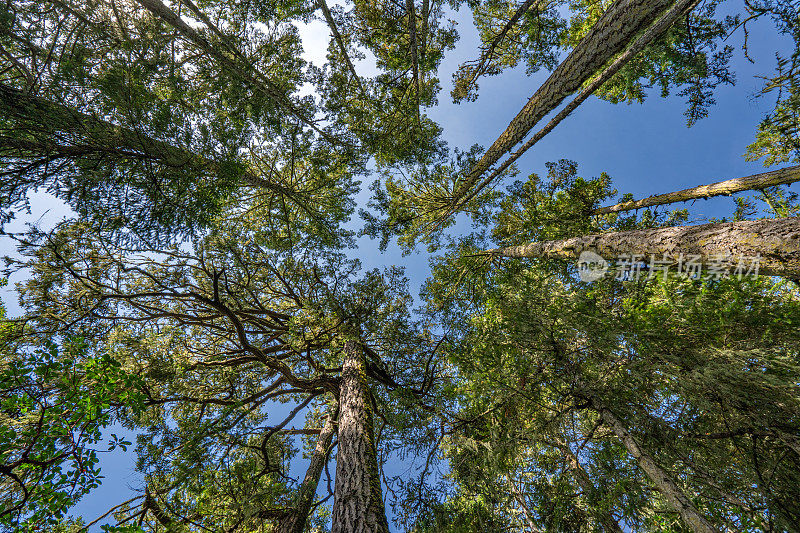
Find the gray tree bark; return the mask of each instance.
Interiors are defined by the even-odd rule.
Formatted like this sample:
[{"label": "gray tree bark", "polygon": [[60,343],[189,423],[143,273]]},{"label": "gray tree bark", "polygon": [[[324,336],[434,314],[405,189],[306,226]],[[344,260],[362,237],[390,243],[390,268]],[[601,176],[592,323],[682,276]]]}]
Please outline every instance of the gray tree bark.
[{"label": "gray tree bark", "polygon": [[332,533],[389,533],[388,522],[385,514],[373,426],[372,400],[366,376],[365,351],[354,341],[346,341],[344,348],[344,360],[339,400],[340,411],[338,433],[338,448],[336,462],[336,474],[332,515]]},{"label": "gray tree bark", "polygon": [[733,194],[739,192],[763,189],[767,187],[793,183],[800,180],[800,166],[793,166],[769,172],[757,174],[741,178],[737,178],[663,194],[655,195],[639,200],[619,203],[611,206],[602,207],[593,211],[592,214],[596,215],[628,211],[642,208],[681,202],[697,199]]},{"label": "gray tree bark", "polygon": [[633,436],[629,432],[622,421],[611,411],[595,398],[592,398],[593,406],[613,432],[620,440],[625,448],[661,493],[690,529],[696,533],[718,533],[718,531],[705,516],[703,516],[665,470],[659,466],[652,456],[643,449]]},{"label": "gray tree bark", "polygon": [[329,416],[321,431],[308,468],[303,481],[295,497],[293,505],[287,516],[280,520],[276,533],[303,533],[308,519],[322,472],[328,459],[332,441],[336,426],[336,414],[334,410]]},{"label": "gray tree bark", "polygon": [[[591,251],[610,261],[622,256],[638,255],[643,260],[649,259],[651,255],[657,260],[663,260],[665,253],[676,265],[682,253],[684,262],[690,259],[706,267],[714,265],[715,269],[728,269],[730,274],[738,269],[741,257],[748,261],[759,256],[757,272],[750,270],[750,274],[783,276],[795,279],[800,277],[800,217],[723,223],[713,223],[695,226],[635,230],[589,235],[554,241],[535,242],[523,245],[490,250],[484,253],[501,257],[574,259],[585,251]],[[752,264],[747,262],[748,269]]]},{"label": "gray tree bark", "polygon": [[455,197],[459,205],[465,204],[480,192],[509,167],[524,153],[548,134],[563,120],[582,104],[591,95],[625,66],[628,62],[657,38],[667,31],[680,16],[689,11],[697,4],[700,0],[678,0],[661,15],[656,22],[639,35],[633,43],[622,53],[617,56],[600,74],[584,85],[576,97],[565,106],[543,127],[538,131],[516,151],[471,190],[469,190],[477,181],[478,177],[466,184]]},{"label": "gray tree bark", "polygon": [[675,0],[617,0],[608,8],[590,31],[538,89],[528,102],[465,177],[465,182],[457,196],[462,196],[471,189],[482,175],[515,145],[519,143],[536,123],[561,103],[563,99],[575,92],[601,68],[616,55],[624,51],[636,34],[646,29],[664,12],[674,4]]}]

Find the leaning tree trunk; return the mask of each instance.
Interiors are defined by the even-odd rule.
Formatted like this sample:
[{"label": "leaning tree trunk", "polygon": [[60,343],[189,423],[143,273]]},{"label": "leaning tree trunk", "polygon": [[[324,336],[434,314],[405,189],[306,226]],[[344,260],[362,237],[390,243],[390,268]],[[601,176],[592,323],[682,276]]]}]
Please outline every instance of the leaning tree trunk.
[{"label": "leaning tree trunk", "polygon": [[148,137],[141,132],[126,128],[94,116],[46,99],[25,93],[15,88],[0,84],[0,110],[3,116],[11,121],[13,134],[17,130],[28,135],[0,136],[0,154],[6,157],[25,157],[29,152],[36,157],[72,157],[90,155],[95,153],[153,160],[168,166],[183,167],[197,161],[199,157],[163,141]]},{"label": "leaning tree trunk", "polygon": [[367,94],[362,84],[361,79],[357,73],[347,50],[347,47],[330,10],[325,0],[317,0],[317,3],[321,10],[333,37],[339,47],[342,57],[345,62],[350,73],[359,90],[360,95],[366,102],[368,99]]},{"label": "leaning tree trunk", "polygon": [[336,474],[332,515],[332,533],[388,533],[389,529],[384,507],[373,427],[372,398],[366,379],[366,368],[364,350],[354,341],[346,341],[344,348],[344,360],[339,400],[340,411],[338,433],[338,448],[336,460]]},{"label": "leaning tree trunk", "polygon": [[535,523],[533,519],[533,514],[525,500],[525,496],[517,487],[512,478],[508,475],[506,475],[506,480],[512,493],[520,506],[523,514],[530,530],[533,533],[539,533],[542,531]]},{"label": "leaning tree trunk", "polygon": [[[669,9],[665,10],[658,20],[638,35],[631,45],[620,54],[596,76],[584,85],[578,94],[539,130],[533,135],[518,149],[499,165],[495,167],[481,182],[477,183],[477,177],[463,189],[464,195],[457,199],[460,205],[464,205],[476,196],[509,167],[524,153],[548,134],[563,120],[567,117],[597,90],[656,39],[666,32],[675,22],[695,6],[700,0],[677,0]],[[478,184],[470,191],[465,190],[469,187],[473,187],[474,182]],[[454,205],[450,211],[456,210]]]},{"label": "leaning tree trunk", "polygon": [[456,196],[460,197],[467,193],[482,175],[506,153],[523,139],[533,126],[559,105],[565,98],[575,92],[614,56],[624,51],[636,34],[647,28],[656,18],[673,4],[675,0],[617,0],[604,13],[588,33],[531,97],[529,101],[473,167],[465,178],[465,182]]},{"label": "leaning tree trunk", "polygon": [[578,258],[583,251],[591,251],[608,260],[624,257],[630,258],[635,255],[645,262],[652,256],[658,261],[663,261],[665,255],[677,264],[681,259],[705,266],[713,267],[717,272],[726,271],[730,273],[741,267],[742,257],[747,261],[746,267],[751,267],[753,258],[757,258],[757,270],[748,272],[754,274],[783,276],[796,279],[800,276],[800,217],[724,223],[713,223],[695,226],[635,230],[582,236],[562,240],[537,242],[487,251],[489,255],[520,258],[556,258],[565,259]]},{"label": "leaning tree trunk", "polygon": [[[145,486],[145,496],[142,513],[150,511],[159,523],[161,525],[168,531],[174,531],[179,526],[162,508],[150,490],[150,486]],[[144,513],[141,517],[144,518]]]},{"label": "leaning tree trunk", "polygon": [[636,440],[627,429],[622,421],[600,401],[592,397],[592,406],[620,440],[627,451],[637,462],[639,466],[667,501],[680,516],[688,527],[696,533],[718,533],[718,531],[705,516],[701,514],[691,501],[670,476]]},{"label": "leaning tree trunk", "polygon": [[287,515],[280,520],[276,533],[303,533],[308,518],[310,514],[320,477],[328,459],[333,435],[335,431],[336,419],[336,409],[333,409],[321,431],[308,468],[303,481],[296,495],[291,509]]},{"label": "leaning tree trunk", "polygon": [[674,192],[650,196],[641,200],[624,202],[596,209],[591,213],[596,215],[627,211],[649,207],[725,195],[751,190],[759,190],[768,187],[792,183],[800,181],[800,166],[793,166],[769,172],[717,182],[711,184],[694,187]]}]

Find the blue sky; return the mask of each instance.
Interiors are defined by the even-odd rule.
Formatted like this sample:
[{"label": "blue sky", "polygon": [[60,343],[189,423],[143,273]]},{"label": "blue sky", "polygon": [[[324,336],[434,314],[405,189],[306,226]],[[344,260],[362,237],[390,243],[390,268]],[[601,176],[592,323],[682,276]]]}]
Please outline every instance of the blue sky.
[{"label": "blue sky", "polygon": [[[789,56],[792,43],[777,34],[769,21],[761,20],[750,26],[749,53],[755,64],[743,58],[741,29],[728,40],[735,49],[732,63],[737,79],[735,86],[720,86],[715,93],[716,105],[712,107],[708,116],[689,128],[683,113],[686,107],[683,98],[673,95],[663,99],[655,88],[642,104],[612,104],[592,96],[516,162],[520,174],[514,179],[523,179],[532,173],[546,175],[545,163],[563,158],[577,161],[579,175],[589,178],[607,172],[619,194],[632,193],[637,198],[767,171],[761,162],[747,162],[743,156],[747,146],[754,141],[758,125],[775,103],[773,95],[755,98],[764,81],[755,77],[774,73],[776,51]],[[465,149],[476,143],[488,148],[550,73],[542,71],[528,77],[523,66],[481,80],[477,101],[453,104],[450,95],[452,74],[463,61],[477,58],[477,33],[467,9],[455,15],[461,39],[445,58],[441,67],[439,105],[427,113],[443,127],[445,138],[451,146]],[[396,246],[391,246],[386,254],[379,254],[375,243],[362,238],[359,254],[366,268],[377,268],[389,264],[405,264],[414,294],[429,274],[427,256],[423,251],[404,258]],[[735,207],[733,198],[721,197],[689,204],[675,204],[676,208],[688,207],[691,221],[702,222],[711,217],[730,216]],[[800,184],[793,184],[791,190],[800,191]],[[357,68],[370,67],[364,62]],[[308,59],[317,59],[310,53]]]},{"label": "blue sky", "polygon": [[[520,178],[533,172],[545,174],[545,162],[566,158],[579,162],[579,175],[590,177],[607,171],[620,193],[631,192],[637,198],[715,181],[753,174],[765,170],[759,162],[746,162],[742,156],[748,144],[753,141],[757,125],[774,103],[772,97],[752,98],[762,84],[754,75],[769,75],[775,68],[775,50],[787,50],[788,43],[779,39],[768,23],[758,23],[751,28],[750,54],[757,62],[752,64],[745,60],[740,48],[736,49],[733,62],[737,76],[737,85],[718,88],[716,95],[717,103],[707,117],[691,128],[686,128],[683,100],[675,95],[662,100],[656,91],[641,105],[614,105],[592,97],[519,160]],[[475,58],[477,46],[476,32],[466,9],[456,15],[461,39],[445,59],[441,71],[440,106],[427,112],[443,126],[446,140],[454,147],[467,148],[476,142],[486,147],[493,141],[546,77],[543,71],[529,78],[522,67],[482,80],[478,101],[457,105],[450,102],[451,74],[462,61]],[[100,490],[87,497],[74,511],[90,520],[130,495],[129,484],[136,486],[139,477],[132,471],[133,457],[115,451],[103,458],[102,465],[106,480]],[[377,243],[363,238],[357,253],[365,268],[379,268],[394,264],[405,265],[415,295],[428,273],[427,254],[419,253],[403,257],[395,245],[382,255],[377,250]],[[327,30],[322,22],[313,22],[302,30],[308,60],[320,61],[327,45]],[[729,215],[734,209],[733,199],[720,198],[689,205],[692,221]],[[69,212],[64,206],[42,194],[32,196],[33,214],[19,221],[43,220],[58,220]],[[6,289],[1,295],[12,316],[18,312],[16,294]],[[0,243],[0,254],[12,253],[11,244],[4,238]],[[369,61],[363,61],[356,67],[364,74],[370,74]],[[740,46],[742,37],[740,32],[731,39],[734,46]],[[365,193],[358,200],[366,201]]]}]

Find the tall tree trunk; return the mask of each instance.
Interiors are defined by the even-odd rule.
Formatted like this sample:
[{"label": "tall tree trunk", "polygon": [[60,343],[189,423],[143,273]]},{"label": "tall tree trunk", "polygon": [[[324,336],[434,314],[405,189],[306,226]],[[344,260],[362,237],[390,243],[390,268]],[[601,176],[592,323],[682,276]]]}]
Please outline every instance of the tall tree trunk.
[{"label": "tall tree trunk", "polygon": [[384,507],[373,426],[372,400],[366,377],[365,351],[354,341],[346,341],[344,348],[344,360],[339,400],[340,411],[338,433],[338,448],[336,462],[336,474],[332,515],[332,533],[388,533],[389,529]]},{"label": "tall tree trunk", "polygon": [[509,475],[506,475],[506,480],[514,496],[521,508],[524,516],[529,528],[532,533],[541,533],[542,530],[535,524],[531,511],[525,500],[525,497],[516,485],[513,480]]},{"label": "tall tree trunk", "polygon": [[604,13],[588,33],[539,88],[505,130],[494,142],[465,178],[465,184],[456,196],[463,196],[489,168],[514,146],[520,142],[535,124],[556,107],[568,96],[575,92],[614,56],[624,51],[636,34],[650,26],[658,16],[674,4],[675,0],[617,0]]},{"label": "tall tree trunk", "polygon": [[338,46],[349,71],[359,90],[361,96],[366,102],[368,98],[360,78],[355,69],[351,59],[348,53],[346,45],[342,36],[338,29],[336,22],[325,0],[317,0],[317,3],[321,10],[332,35]]},{"label": "tall tree trunk", "polygon": [[413,82],[415,87],[417,106],[419,106],[419,56],[417,30],[416,17],[416,12],[414,0],[406,0],[406,7],[408,19],[408,26],[412,66],[412,70]]},{"label": "tall tree trunk", "polygon": [[676,264],[682,253],[684,262],[690,259],[704,266],[713,266],[718,272],[727,269],[730,275],[739,267],[740,258],[750,259],[759,256],[757,274],[783,276],[795,279],[800,277],[800,217],[724,223],[714,223],[695,226],[636,230],[589,235],[554,241],[537,242],[487,251],[487,254],[504,257],[553,258],[569,259],[578,257],[583,251],[593,251],[609,261],[624,256],[637,255],[646,262],[652,254],[656,260],[662,261],[665,253]]},{"label": "tall tree trunk", "polygon": [[33,151],[39,144],[42,151],[41,158],[50,153],[54,156],[81,156],[95,153],[119,154],[126,157],[139,157],[157,161],[167,166],[182,167],[198,163],[199,157],[166,142],[151,138],[139,132],[43,98],[27,94],[15,88],[0,84],[0,110],[3,116],[13,121],[14,128],[29,134],[25,136],[0,136],[0,155],[11,157],[23,157],[26,150]]},{"label": "tall tree trunk", "polygon": [[455,195],[457,203],[455,208],[451,207],[451,212],[455,210],[458,206],[466,204],[501,174],[529,149],[543,138],[576,109],[590,96],[617,73],[633,58],[646,48],[650,43],[663,34],[683,15],[695,7],[699,0],[678,0],[658,18],[659,19],[638,36],[633,43],[624,52],[620,54],[598,75],[585,84],[578,94],[551,119],[517,150],[501,164],[496,167],[479,183],[471,191],[467,190],[477,182],[478,176],[464,186],[460,193]]},{"label": "tall tree trunk", "polygon": [[[576,480],[586,494],[597,492],[597,490],[589,476],[580,463],[577,457],[571,450],[567,444],[563,442],[556,442],[557,446],[562,452]],[[616,520],[609,514],[602,513],[598,518],[607,533],[622,533],[622,530]]]},{"label": "tall tree trunk", "polygon": [[678,513],[689,528],[696,533],[719,533],[707,518],[702,515],[664,469],[660,467],[650,454],[645,451],[629,432],[621,420],[595,397],[591,398],[593,408],[597,410],[603,420],[620,440],[625,448],[673,508]]},{"label": "tall tree trunk", "polygon": [[276,533],[303,533],[315,497],[318,484],[323,470],[328,460],[332,439],[335,431],[336,421],[336,410],[333,409],[321,431],[308,468],[303,481],[295,497],[293,505],[288,515],[279,522]]},{"label": "tall tree trunk", "polygon": [[738,192],[763,189],[767,187],[793,183],[800,180],[800,166],[793,166],[769,172],[722,181],[669,193],[654,195],[640,200],[624,202],[596,209],[591,213],[597,215],[634,210],[641,208],[674,203],[703,198],[707,198],[724,195],[730,195]]},{"label": "tall tree trunk", "polygon": [[144,518],[144,514],[149,510],[160,524],[169,532],[176,530],[179,526],[161,507],[156,499],[150,491],[149,486],[145,486],[145,499],[143,505],[142,518]]}]

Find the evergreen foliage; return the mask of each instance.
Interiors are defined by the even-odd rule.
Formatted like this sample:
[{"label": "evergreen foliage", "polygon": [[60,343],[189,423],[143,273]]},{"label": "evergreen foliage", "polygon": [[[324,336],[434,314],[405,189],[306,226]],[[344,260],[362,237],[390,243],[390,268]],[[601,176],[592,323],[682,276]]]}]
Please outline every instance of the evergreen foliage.
[{"label": "evergreen foliage", "polygon": [[[690,221],[689,209],[595,214],[616,195],[611,176],[582,177],[577,163],[563,158],[501,190],[488,182],[520,174],[503,156],[541,119],[583,86],[611,103],[643,103],[651,92],[684,96],[689,126],[711,113],[717,88],[734,83],[734,40],[748,52],[749,27],[766,22],[793,47],[765,77],[763,97],[776,99],[745,154],[768,165],[798,160],[798,9],[788,0],[674,2],[507,0],[312,1],[13,0],[0,5],[0,232],[17,247],[2,276],[19,276],[20,316],[9,318],[0,307],[0,529],[11,531],[224,532],[385,531],[446,532],[497,531],[800,531],[800,280],[761,276],[688,278],[677,274],[582,281],[574,264],[554,258],[497,258],[486,249],[626,230],[681,227]],[[472,16],[481,44],[453,74],[452,99],[478,101],[480,80],[519,66],[557,73],[525,124],[501,135],[491,149],[448,146],[430,110],[439,103],[442,66],[459,40],[455,11]],[[423,245],[436,254],[417,309],[401,266],[364,271],[356,258],[358,236],[411,251]],[[134,455],[139,482],[128,499],[109,494],[109,513],[100,517],[74,516],[77,503],[102,483],[103,452]],[[797,218],[797,195],[779,186],[737,199],[732,220]],[[10,221],[29,210],[34,191],[48,193],[74,210],[67,220],[10,234]],[[297,24],[323,21],[330,32],[325,65],[307,63]],[[471,216],[472,230],[455,225],[460,212]],[[374,75],[359,75],[366,58],[374,59]]]}]

